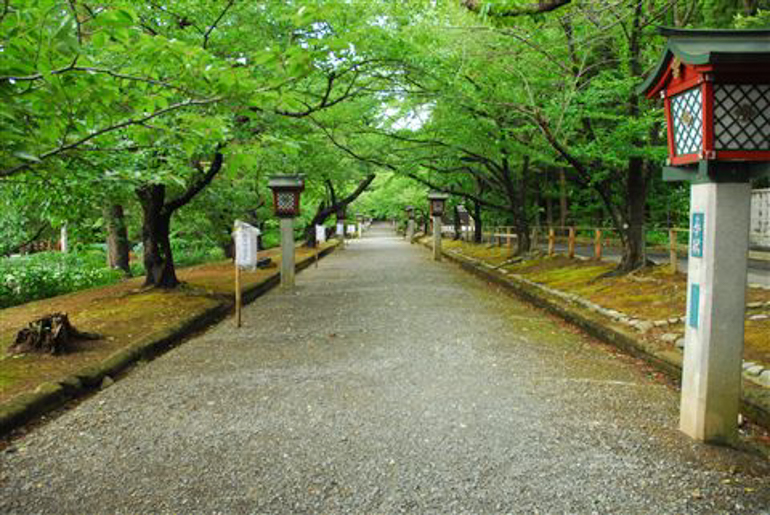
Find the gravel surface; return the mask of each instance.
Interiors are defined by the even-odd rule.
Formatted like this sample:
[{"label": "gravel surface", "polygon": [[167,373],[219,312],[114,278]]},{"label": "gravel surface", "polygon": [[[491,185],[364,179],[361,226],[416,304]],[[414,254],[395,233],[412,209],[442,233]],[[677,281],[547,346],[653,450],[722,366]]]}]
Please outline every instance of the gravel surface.
[{"label": "gravel surface", "polygon": [[693,443],[676,431],[678,392],[647,378],[641,368],[450,264],[432,262],[428,251],[407,244],[377,226],[368,236],[298,275],[296,291],[273,291],[244,310],[245,327],[237,331],[231,319],[136,371],[8,448],[0,457],[0,513],[753,513],[770,513],[769,464],[749,454]]}]

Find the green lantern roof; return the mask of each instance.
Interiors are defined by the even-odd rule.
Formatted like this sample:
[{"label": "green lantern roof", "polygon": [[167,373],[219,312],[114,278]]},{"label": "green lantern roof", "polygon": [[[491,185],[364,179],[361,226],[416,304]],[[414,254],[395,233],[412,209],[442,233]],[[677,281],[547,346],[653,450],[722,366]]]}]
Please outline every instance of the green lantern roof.
[{"label": "green lantern roof", "polygon": [[758,64],[762,63],[770,65],[770,30],[717,30],[677,29],[661,27],[658,30],[661,35],[668,37],[668,42],[663,52],[663,56],[654,70],[637,90],[640,94],[645,94],[658,84],[667,70],[671,59],[678,57],[683,63],[693,65],[735,63]]}]

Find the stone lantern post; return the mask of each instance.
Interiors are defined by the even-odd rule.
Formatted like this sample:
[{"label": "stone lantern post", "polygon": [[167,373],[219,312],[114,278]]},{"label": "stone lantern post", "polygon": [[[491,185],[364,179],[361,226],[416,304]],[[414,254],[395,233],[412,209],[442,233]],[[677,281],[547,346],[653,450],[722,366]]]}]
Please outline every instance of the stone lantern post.
[{"label": "stone lantern post", "polygon": [[293,219],[300,214],[300,196],[304,188],[304,178],[299,175],[275,175],[270,177],[268,185],[273,192],[275,215],[280,218],[281,244],[281,286],[285,288],[293,287],[295,283],[295,248],[293,229]]},{"label": "stone lantern post", "polygon": [[638,90],[649,98],[663,98],[667,125],[669,159],[664,170],[664,180],[691,182],[688,292],[680,420],[680,429],[694,439],[709,442],[730,442],[736,435],[742,383],[741,371],[743,348],[751,185],[749,180],[767,173],[770,160],[770,31],[694,30],[661,29],[668,42],[658,66]]},{"label": "stone lantern post", "polygon": [[441,261],[441,245],[442,219],[444,212],[445,203],[449,196],[449,195],[437,192],[430,192],[428,195],[428,199],[430,203],[430,211],[433,222],[433,259],[436,261]]}]

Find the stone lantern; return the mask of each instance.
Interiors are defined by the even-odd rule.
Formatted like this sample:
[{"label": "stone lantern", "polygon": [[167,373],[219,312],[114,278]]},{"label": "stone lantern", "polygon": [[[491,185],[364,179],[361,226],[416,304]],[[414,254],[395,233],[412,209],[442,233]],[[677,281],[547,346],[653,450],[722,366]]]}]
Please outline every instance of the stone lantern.
[{"label": "stone lantern", "polygon": [[680,422],[680,429],[694,439],[711,442],[729,442],[735,437],[740,404],[751,187],[750,180],[767,173],[770,159],[770,31],[698,30],[661,29],[668,42],[658,66],[639,89],[647,98],[663,98],[667,126],[669,158],[663,174],[666,181],[689,181],[691,185],[688,292]]},{"label": "stone lantern", "polygon": [[269,178],[268,186],[273,191],[275,215],[280,218],[281,242],[281,287],[294,287],[295,266],[293,222],[294,217],[299,216],[300,196],[304,188],[304,178],[299,175],[274,175]]},{"label": "stone lantern", "polygon": [[442,219],[446,200],[449,198],[449,195],[437,192],[431,192],[428,194],[428,198],[430,205],[430,211],[433,221],[433,259],[436,261],[441,261],[441,243]]}]

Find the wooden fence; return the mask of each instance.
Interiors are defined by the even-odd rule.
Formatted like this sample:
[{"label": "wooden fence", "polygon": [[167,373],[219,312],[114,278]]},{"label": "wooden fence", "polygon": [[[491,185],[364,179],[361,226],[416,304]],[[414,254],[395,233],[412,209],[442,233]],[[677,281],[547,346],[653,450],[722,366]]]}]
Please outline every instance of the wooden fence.
[{"label": "wooden fence", "polygon": [[[539,248],[541,241],[547,242],[547,256],[556,255],[556,243],[566,244],[566,254],[568,258],[574,258],[577,244],[592,246],[592,259],[602,259],[604,249],[610,247],[621,248],[620,240],[615,229],[603,227],[573,226],[557,227],[535,228],[531,232],[532,248]],[[661,253],[668,253],[668,261],[672,274],[678,270],[679,257],[687,254],[689,228],[662,228],[658,229],[646,230],[645,252],[655,251]],[[507,247],[512,253],[517,242],[514,226],[494,226],[491,230],[483,232],[482,242],[492,246]],[[466,241],[473,241],[473,227],[464,227],[461,232],[461,238]],[[450,226],[443,226],[444,232],[454,234],[454,228]],[[770,252],[767,256],[760,259],[770,259]]]}]

